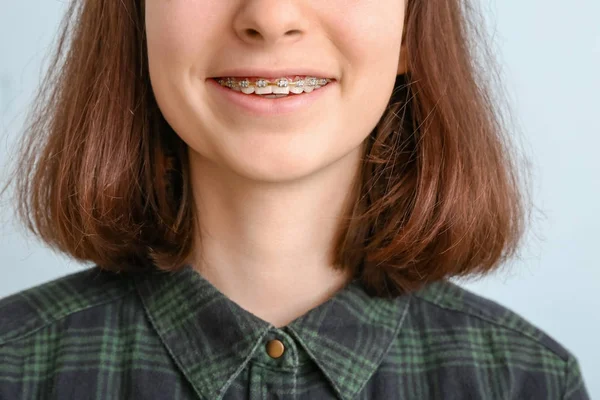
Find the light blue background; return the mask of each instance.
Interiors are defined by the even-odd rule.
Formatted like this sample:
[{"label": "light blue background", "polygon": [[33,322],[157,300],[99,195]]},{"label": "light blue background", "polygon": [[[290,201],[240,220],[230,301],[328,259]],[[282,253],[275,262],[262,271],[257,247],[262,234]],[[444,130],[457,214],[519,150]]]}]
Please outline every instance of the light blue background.
[{"label": "light blue background", "polygon": [[[596,0],[504,0],[497,2],[485,0],[486,18],[490,19],[497,53],[503,67],[506,84],[528,154],[534,165],[533,199],[538,211],[520,259],[501,272],[480,281],[461,284],[514,310],[550,334],[578,357],[592,398],[600,398],[600,263],[598,253],[600,246],[600,166],[598,150],[600,144],[600,2]],[[64,2],[43,0],[2,1],[0,16],[0,164],[4,167],[11,157],[15,139],[21,131],[27,107],[45,64],[44,58],[65,7]],[[51,252],[35,240],[26,237],[22,229],[16,226],[5,197],[0,202],[0,252],[0,298],[63,275],[81,270],[83,266]]]}]

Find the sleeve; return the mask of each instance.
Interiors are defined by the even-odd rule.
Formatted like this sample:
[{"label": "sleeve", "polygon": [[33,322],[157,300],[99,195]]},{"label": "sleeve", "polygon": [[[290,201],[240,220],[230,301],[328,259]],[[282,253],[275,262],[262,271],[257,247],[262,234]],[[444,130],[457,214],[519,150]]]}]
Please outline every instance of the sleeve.
[{"label": "sleeve", "polygon": [[570,354],[566,364],[565,379],[565,389],[562,398],[564,400],[590,400],[590,397],[584,382],[579,363],[576,357]]}]

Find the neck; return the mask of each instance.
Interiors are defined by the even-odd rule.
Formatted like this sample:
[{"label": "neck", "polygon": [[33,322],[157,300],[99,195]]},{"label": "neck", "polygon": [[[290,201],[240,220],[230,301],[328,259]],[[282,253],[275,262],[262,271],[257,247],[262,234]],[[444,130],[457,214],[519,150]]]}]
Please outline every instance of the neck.
[{"label": "neck", "polygon": [[352,280],[350,269],[336,270],[331,263],[333,243],[340,219],[350,201],[344,194],[350,192],[360,160],[358,150],[310,176],[305,176],[295,181],[277,182],[252,181],[190,151],[191,176],[199,226],[190,262],[199,273],[233,301],[243,308],[277,327],[282,327],[327,300]]}]

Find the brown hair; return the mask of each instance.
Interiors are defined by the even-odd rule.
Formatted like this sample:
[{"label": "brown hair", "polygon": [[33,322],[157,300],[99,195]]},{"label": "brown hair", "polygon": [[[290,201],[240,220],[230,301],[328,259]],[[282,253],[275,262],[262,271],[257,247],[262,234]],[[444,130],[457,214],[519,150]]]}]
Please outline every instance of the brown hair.
[{"label": "brown hair", "polygon": [[[381,296],[415,290],[427,283],[447,278],[488,274],[516,252],[524,229],[527,209],[511,144],[507,137],[501,97],[492,97],[494,78],[499,77],[489,46],[475,47],[483,42],[483,30],[472,8],[463,0],[408,1],[404,40],[408,73],[399,76],[387,110],[364,144],[364,163],[351,196],[347,216],[341,221],[333,261],[337,268],[352,268],[370,293]],[[179,269],[191,253],[195,212],[190,186],[186,145],[164,120],[152,92],[148,72],[144,24],[144,6],[142,0],[72,2],[63,21],[49,69],[34,102],[15,171],[17,210],[26,227],[55,249],[108,270],[123,272],[148,269],[149,261],[162,270]]]}]

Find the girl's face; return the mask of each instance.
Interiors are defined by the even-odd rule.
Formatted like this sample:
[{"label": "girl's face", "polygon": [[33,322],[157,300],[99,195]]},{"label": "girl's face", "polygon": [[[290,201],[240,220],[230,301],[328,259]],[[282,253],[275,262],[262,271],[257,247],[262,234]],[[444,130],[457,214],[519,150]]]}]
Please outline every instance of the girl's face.
[{"label": "girl's face", "polygon": [[[146,0],[146,22],[149,65],[152,87],[160,109],[168,122],[189,147],[192,161],[200,155],[247,178],[275,181],[301,177],[318,171],[352,153],[357,154],[360,145],[379,121],[390,98],[398,70],[406,0]],[[248,77],[252,84],[257,78],[301,78],[305,77],[330,78],[332,82],[310,93],[290,94],[285,98],[273,99],[244,94],[219,85],[214,78],[234,77],[238,81]]]}]

